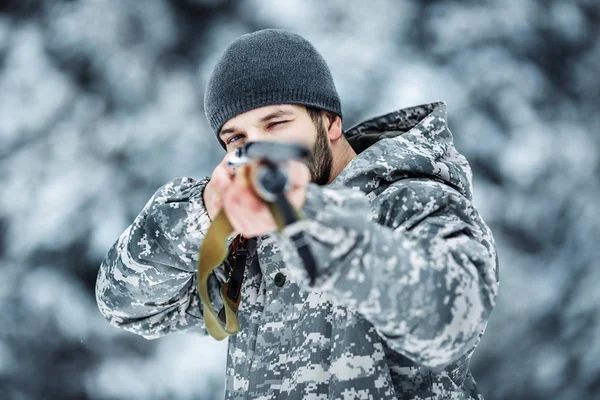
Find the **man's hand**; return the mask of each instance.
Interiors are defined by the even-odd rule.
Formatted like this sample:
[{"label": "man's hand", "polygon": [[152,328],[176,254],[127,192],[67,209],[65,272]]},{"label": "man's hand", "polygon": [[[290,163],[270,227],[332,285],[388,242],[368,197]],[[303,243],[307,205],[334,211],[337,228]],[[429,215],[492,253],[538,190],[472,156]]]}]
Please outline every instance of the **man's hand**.
[{"label": "man's hand", "polygon": [[228,187],[232,185],[233,181],[232,175],[233,169],[227,165],[228,158],[234,156],[233,152],[226,155],[218,166],[213,171],[210,181],[206,186],[203,193],[203,199],[211,222],[216,217],[223,206],[223,195]]},{"label": "man's hand", "polygon": [[[278,228],[269,208],[258,195],[249,179],[253,174],[254,165],[244,165],[236,169],[232,184],[223,185],[223,201],[222,205],[235,232],[240,233],[246,238],[256,237],[276,231]],[[289,161],[287,165],[291,187],[286,196],[294,208],[301,209],[305,203],[307,185],[310,181],[310,173],[308,167],[300,161]]]}]

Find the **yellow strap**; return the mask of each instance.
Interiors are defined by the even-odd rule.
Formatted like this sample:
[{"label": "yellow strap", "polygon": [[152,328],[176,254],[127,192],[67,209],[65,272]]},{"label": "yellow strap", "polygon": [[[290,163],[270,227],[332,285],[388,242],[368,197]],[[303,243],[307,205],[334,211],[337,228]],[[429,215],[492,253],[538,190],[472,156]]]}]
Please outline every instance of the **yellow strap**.
[{"label": "yellow strap", "polygon": [[[226,294],[229,287],[229,281],[221,287],[220,293],[224,304],[226,324],[221,323],[209,299],[208,290],[208,279],[211,272],[224,262],[227,255],[227,241],[233,229],[223,209],[221,210],[210,226],[205,237],[199,252],[197,279],[197,287],[203,306],[203,313],[205,325],[208,333],[216,340],[220,341],[238,332],[240,327],[236,315],[242,296],[241,288],[237,302],[233,302]],[[282,215],[273,203],[266,203],[270,209],[280,232],[284,228]],[[296,210],[297,217],[301,220],[301,214]],[[242,174],[250,169],[243,168]]]},{"label": "yellow strap", "polygon": [[230,335],[236,333],[239,329],[239,324],[235,316],[240,302],[241,295],[236,303],[230,300],[226,295],[226,291],[228,287],[228,283],[224,284],[221,289],[221,296],[224,302],[227,323],[224,328],[210,302],[208,292],[208,279],[211,272],[216,268],[223,263],[227,255],[227,239],[233,231],[225,212],[221,211],[214,220],[209,228],[200,250],[198,265],[198,273],[197,286],[203,306],[203,314],[206,327],[209,334],[217,340],[221,341]]}]

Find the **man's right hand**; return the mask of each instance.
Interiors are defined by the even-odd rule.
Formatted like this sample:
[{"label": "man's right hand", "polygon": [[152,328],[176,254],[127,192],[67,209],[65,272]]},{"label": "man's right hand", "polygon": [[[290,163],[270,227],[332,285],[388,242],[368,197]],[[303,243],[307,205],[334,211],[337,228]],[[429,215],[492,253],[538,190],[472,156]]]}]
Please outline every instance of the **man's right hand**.
[{"label": "man's right hand", "polygon": [[203,192],[203,199],[210,219],[213,221],[223,206],[223,195],[228,187],[233,183],[232,173],[234,172],[233,168],[227,165],[227,159],[234,156],[235,152],[229,152],[214,170],[210,180]]}]

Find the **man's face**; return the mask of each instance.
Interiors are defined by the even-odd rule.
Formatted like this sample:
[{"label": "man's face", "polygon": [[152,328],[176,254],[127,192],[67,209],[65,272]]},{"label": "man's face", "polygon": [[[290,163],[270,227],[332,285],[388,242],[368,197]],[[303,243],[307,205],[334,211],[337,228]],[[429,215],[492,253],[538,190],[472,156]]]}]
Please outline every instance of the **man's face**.
[{"label": "man's face", "polygon": [[333,160],[333,154],[329,142],[327,130],[321,118],[315,125],[305,106],[285,104],[286,105],[272,105],[254,109],[228,120],[223,126],[219,135],[221,140],[225,143],[229,153],[245,143],[257,141],[279,141],[296,143],[311,149],[307,164],[311,173],[311,181],[322,186],[329,182]]}]

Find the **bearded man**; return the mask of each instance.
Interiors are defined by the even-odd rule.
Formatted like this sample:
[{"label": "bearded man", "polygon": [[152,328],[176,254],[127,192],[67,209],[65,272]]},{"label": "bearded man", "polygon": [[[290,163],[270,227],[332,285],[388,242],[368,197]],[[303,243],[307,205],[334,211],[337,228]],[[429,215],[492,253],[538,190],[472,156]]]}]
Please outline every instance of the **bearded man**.
[{"label": "bearded man", "polygon": [[[152,340],[180,330],[207,335],[196,283],[197,253],[214,218],[224,209],[236,234],[236,250],[245,250],[240,306],[237,312],[240,330],[228,339],[225,399],[481,399],[468,364],[484,332],[497,296],[499,280],[496,246],[491,232],[473,205],[471,172],[467,159],[456,150],[447,122],[446,103],[438,102],[398,110],[368,120],[344,131],[340,100],[326,61],[307,40],[289,31],[270,29],[243,35],[230,44],[214,68],[205,93],[205,115],[217,139],[227,154],[209,178],[177,178],[161,187],[107,253],[98,273],[96,292],[99,309],[111,324]],[[300,144],[311,149],[309,160],[288,162],[291,187],[286,198],[305,218],[278,231],[271,212],[244,176],[232,173],[226,162],[242,144],[266,140]],[[316,279],[313,286],[289,237],[302,231],[315,259]],[[219,307],[219,290],[231,276],[232,262],[229,258],[211,274],[208,283],[210,296]]]}]

